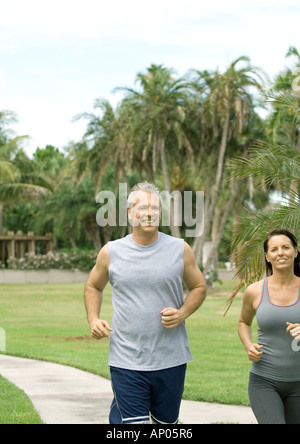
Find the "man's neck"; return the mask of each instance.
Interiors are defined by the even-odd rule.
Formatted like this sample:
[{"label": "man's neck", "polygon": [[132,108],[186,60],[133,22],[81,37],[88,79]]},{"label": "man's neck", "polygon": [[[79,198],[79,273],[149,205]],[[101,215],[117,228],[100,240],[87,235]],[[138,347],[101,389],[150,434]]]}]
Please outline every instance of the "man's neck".
[{"label": "man's neck", "polygon": [[150,245],[154,243],[158,240],[158,230],[157,230],[153,232],[141,232],[138,230],[133,230],[133,233],[132,238],[137,244],[142,246],[146,246]]}]

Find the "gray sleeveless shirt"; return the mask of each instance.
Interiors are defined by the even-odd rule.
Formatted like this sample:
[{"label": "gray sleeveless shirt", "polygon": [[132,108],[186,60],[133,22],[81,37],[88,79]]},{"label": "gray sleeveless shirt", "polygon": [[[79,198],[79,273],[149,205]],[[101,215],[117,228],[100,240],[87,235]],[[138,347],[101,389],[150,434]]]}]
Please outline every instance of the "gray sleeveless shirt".
[{"label": "gray sleeveless shirt", "polygon": [[161,322],[161,310],[168,307],[180,308],[184,301],[182,283],[184,264],[183,266],[184,241],[159,232],[158,241],[148,246],[141,246],[134,242],[131,235],[119,240],[113,241],[108,243],[110,261],[109,276],[112,289],[113,318],[111,325],[112,329],[110,342],[109,359],[109,365],[126,369],[146,371],[154,371],[181,365],[192,359],[186,329],[184,323],[173,329],[166,329]]},{"label": "gray sleeveless shirt", "polygon": [[266,378],[284,382],[289,382],[300,381],[300,351],[294,351],[292,346],[293,338],[286,330],[287,326],[285,322],[300,323],[300,289],[298,299],[294,304],[281,306],[274,304],[271,299],[268,288],[268,278],[263,282],[262,297],[256,315],[258,327],[258,344],[263,346],[263,354],[260,361],[252,364],[251,372]]}]

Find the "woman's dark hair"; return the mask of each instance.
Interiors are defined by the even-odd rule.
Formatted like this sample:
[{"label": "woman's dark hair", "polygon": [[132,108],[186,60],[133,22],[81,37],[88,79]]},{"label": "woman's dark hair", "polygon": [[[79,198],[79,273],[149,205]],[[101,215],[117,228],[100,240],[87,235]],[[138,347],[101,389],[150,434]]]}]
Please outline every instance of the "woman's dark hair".
[{"label": "woman's dark hair", "polygon": [[[264,243],[264,250],[265,254],[267,254],[269,245],[269,241],[272,237],[282,235],[284,235],[290,239],[294,248],[298,251],[298,255],[295,259],[294,264],[294,272],[296,276],[300,277],[300,254],[298,250],[298,246],[298,242],[296,238],[289,230],[283,229],[275,229],[270,232],[267,237]],[[273,268],[271,264],[265,259],[266,264],[267,276],[271,276],[273,273]]]}]

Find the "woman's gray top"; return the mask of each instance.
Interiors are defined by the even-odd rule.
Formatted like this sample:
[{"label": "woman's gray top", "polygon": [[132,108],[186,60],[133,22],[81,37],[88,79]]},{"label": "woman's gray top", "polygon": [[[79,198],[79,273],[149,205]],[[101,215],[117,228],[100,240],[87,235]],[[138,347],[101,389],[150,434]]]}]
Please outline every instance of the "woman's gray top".
[{"label": "woman's gray top", "polygon": [[295,341],[291,335],[286,332],[287,326],[286,322],[295,323],[300,323],[300,288],[298,298],[294,304],[281,306],[273,303],[270,297],[268,286],[268,279],[265,279],[263,283],[262,294],[260,303],[256,315],[258,327],[258,344],[263,346],[262,350],[263,354],[260,361],[252,364],[251,371],[255,374],[270,379],[286,382],[300,381],[300,351],[297,351],[300,347],[295,347]]}]

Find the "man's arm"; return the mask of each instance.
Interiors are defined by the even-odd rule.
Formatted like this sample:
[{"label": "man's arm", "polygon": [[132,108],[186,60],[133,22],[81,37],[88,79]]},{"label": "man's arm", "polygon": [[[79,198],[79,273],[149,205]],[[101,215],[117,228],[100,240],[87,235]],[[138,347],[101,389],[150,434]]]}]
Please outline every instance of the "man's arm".
[{"label": "man's arm", "polygon": [[108,322],[104,320],[99,319],[103,296],[103,291],[109,280],[109,276],[108,272],[109,268],[109,258],[108,245],[102,248],[98,256],[96,264],[91,272],[89,277],[85,286],[85,293],[84,298],[88,321],[91,329],[91,336],[96,339],[101,339],[104,337],[110,337],[108,330],[112,331]]},{"label": "man's arm", "polygon": [[184,272],[183,279],[189,291],[184,303],[179,310],[171,307],[166,308],[161,312],[163,325],[167,328],[173,328],[179,325],[199,308],[205,300],[207,288],[205,281],[201,272],[196,264],[193,252],[190,246],[185,242],[184,249]]}]

